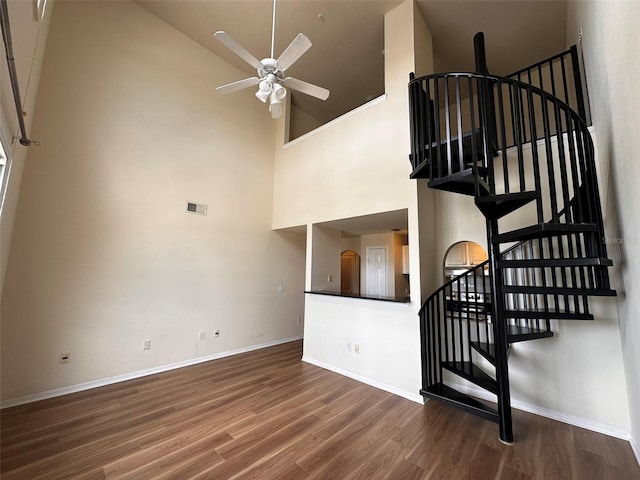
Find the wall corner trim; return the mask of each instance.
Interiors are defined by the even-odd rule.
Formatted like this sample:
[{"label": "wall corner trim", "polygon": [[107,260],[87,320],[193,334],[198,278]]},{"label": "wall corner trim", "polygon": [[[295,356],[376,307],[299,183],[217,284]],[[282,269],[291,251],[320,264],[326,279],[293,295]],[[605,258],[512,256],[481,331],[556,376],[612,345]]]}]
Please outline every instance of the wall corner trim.
[{"label": "wall corner trim", "polygon": [[334,366],[317,360],[307,356],[303,356],[302,361],[339,374],[376,388],[389,392],[420,404],[425,404],[424,400],[420,395],[411,393],[407,391],[378,381]]},{"label": "wall corner trim", "polygon": [[39,393],[6,400],[0,403],[0,409],[7,408],[28,403],[69,394],[143,377],[205,362],[252,351],[295,341],[300,340],[304,337],[301,335],[293,337],[286,338],[249,346],[174,363],[153,368],[87,382],[79,384],[46,391]]}]

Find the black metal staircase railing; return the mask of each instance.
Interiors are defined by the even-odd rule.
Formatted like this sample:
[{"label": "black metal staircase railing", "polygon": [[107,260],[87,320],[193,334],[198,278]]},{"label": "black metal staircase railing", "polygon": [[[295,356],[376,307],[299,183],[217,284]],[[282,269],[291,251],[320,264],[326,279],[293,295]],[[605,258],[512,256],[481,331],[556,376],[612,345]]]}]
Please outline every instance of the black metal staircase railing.
[{"label": "black metal staircase railing", "polygon": [[[444,391],[449,403],[493,421],[499,422],[498,412],[492,407],[471,398],[456,394],[445,383],[445,371],[454,373],[480,386],[493,394],[497,394],[497,379],[475,365],[474,361],[481,357],[495,367],[496,363],[492,294],[489,276],[489,261],[485,261],[451,280],[430,295],[419,312],[423,344],[422,354],[423,370],[423,388],[420,394],[441,398]],[[512,311],[505,326],[508,343],[553,336],[550,325],[550,319],[555,317],[555,304],[520,295],[507,302]],[[514,245],[501,255],[504,260],[529,258],[533,242],[525,241]],[[524,288],[541,286],[542,277],[534,275],[513,275],[509,280],[510,285]],[[527,312],[535,312],[535,315],[522,315],[517,311],[524,306]]]},{"label": "black metal staircase railing", "polygon": [[539,88],[550,93],[563,101],[579,114],[586,123],[590,124],[588,116],[588,107],[582,85],[580,65],[577,46],[573,45],[567,50],[544,60],[505,76]]},{"label": "black metal staircase railing", "polygon": [[[411,161],[413,168],[412,178],[428,178],[430,187],[444,189],[474,196],[479,209],[487,215],[500,217],[531,203],[535,209],[531,216],[533,228],[501,235],[501,242],[516,241],[520,236],[533,235],[540,229],[566,234],[592,232],[580,245],[574,240],[564,245],[568,255],[582,257],[584,248],[593,256],[606,257],[606,247],[601,241],[603,230],[600,200],[596,179],[593,146],[587,125],[567,104],[536,87],[514,80],[473,73],[434,74],[413,80],[409,83],[411,119]],[[493,89],[495,118],[498,126],[494,136],[488,133],[486,108],[478,92],[486,88]],[[543,133],[539,141],[529,142],[528,138],[538,138],[538,132]],[[465,99],[461,94],[464,88],[470,94]],[[527,130],[531,136],[522,135]]]},{"label": "black metal staircase railing", "polygon": [[[552,217],[554,223],[576,223],[595,220],[600,209],[599,195],[593,176],[595,169],[593,147],[587,125],[567,104],[538,88],[515,80],[474,73],[435,74],[410,81],[411,136],[411,160],[414,178],[428,178],[435,188],[441,179],[451,180],[450,176],[464,173],[465,181],[470,185],[461,192],[477,196],[531,192],[532,198],[539,190],[542,194],[535,198],[538,221],[543,222],[545,217]],[[493,89],[495,119],[498,126],[494,135],[488,134],[487,123],[488,117],[479,92],[487,88]],[[530,138],[537,138],[539,142],[531,142]]]},{"label": "black metal staircase railing", "polygon": [[[571,90],[566,79],[565,57],[566,52],[505,78],[482,73],[445,73],[416,78],[411,74],[409,86],[412,178],[426,178],[431,188],[473,196],[476,205],[486,219],[489,260],[446,283],[429,297],[420,311],[423,373],[421,394],[438,399],[499,423],[501,440],[508,442],[513,440],[511,421],[507,352],[512,343],[553,336],[551,320],[593,320],[588,301],[591,295],[616,295],[609,285],[608,268],[612,263],[607,257],[601,208],[596,176],[594,149],[582,109],[579,114],[567,102],[583,102],[578,79]],[[496,395],[497,409],[453,389],[450,375],[461,377]],[[574,77],[578,69],[576,49],[570,49]],[[554,64],[560,64],[561,89],[556,87]],[[532,78],[538,72],[539,87],[519,80]],[[551,92],[542,89],[547,73]],[[481,55],[478,70],[485,71]],[[514,244],[504,251],[504,244]]]}]

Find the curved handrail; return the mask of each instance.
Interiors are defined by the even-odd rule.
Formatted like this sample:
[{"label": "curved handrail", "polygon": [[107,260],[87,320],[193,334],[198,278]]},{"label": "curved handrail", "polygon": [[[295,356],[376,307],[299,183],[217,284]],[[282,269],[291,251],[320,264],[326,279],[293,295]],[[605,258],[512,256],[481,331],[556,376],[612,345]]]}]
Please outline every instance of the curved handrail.
[{"label": "curved handrail", "polygon": [[[542,89],[511,78],[470,72],[432,74],[417,78],[412,75],[409,84],[411,127],[411,160],[415,171],[427,164],[431,181],[455,174],[472,167],[475,175],[475,195],[525,192],[534,188],[543,193],[536,199],[537,223],[596,223],[599,239],[604,235],[600,198],[595,178],[596,171],[593,144],[587,125],[582,117],[565,102]],[[482,171],[481,167],[492,173],[484,190],[480,187]],[[606,256],[606,247],[595,245],[590,247],[597,250],[598,256]],[[508,140],[514,140],[515,158],[509,158],[507,149],[512,146]],[[525,153],[525,144],[530,144],[531,155]],[[517,161],[517,168],[511,168],[509,164]]]},{"label": "curved handrail", "polygon": [[437,73],[424,76],[411,78],[409,82],[409,86],[416,83],[419,83],[424,80],[439,78],[454,77],[476,78],[484,80],[491,80],[497,82],[507,83],[516,86],[524,87],[526,89],[530,89],[536,93],[544,97],[548,97],[549,100],[556,101],[563,105],[577,117],[586,128],[588,127],[584,121],[577,112],[575,112],[571,106],[557,97],[542,89],[533,85],[507,77],[503,77],[490,74],[484,74],[473,72],[447,72],[445,73]]}]

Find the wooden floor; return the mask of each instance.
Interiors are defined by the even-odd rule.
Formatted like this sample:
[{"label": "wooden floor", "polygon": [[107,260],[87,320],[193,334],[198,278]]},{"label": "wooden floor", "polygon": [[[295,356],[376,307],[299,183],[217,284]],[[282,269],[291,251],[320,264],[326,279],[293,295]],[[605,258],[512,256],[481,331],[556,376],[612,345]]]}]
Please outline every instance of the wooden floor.
[{"label": "wooden floor", "polygon": [[640,479],[640,469],[627,442],[514,410],[515,445],[509,447],[498,442],[496,425],[432,401],[423,406],[300,361],[302,345],[295,342],[96,389],[3,410],[1,414],[1,479],[217,479],[368,479],[539,479]]}]

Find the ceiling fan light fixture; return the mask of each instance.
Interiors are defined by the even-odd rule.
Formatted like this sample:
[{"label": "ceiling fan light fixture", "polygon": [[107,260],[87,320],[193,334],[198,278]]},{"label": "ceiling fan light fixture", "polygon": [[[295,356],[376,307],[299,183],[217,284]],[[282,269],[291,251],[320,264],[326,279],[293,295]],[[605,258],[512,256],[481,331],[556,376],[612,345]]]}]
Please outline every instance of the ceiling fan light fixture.
[{"label": "ceiling fan light fixture", "polygon": [[281,102],[286,96],[287,92],[285,88],[281,85],[277,83],[273,85],[273,90],[271,94],[271,102]]},{"label": "ceiling fan light fixture", "polygon": [[274,83],[272,92],[270,95],[270,104],[269,109],[271,113],[272,118],[276,119],[281,117],[283,112],[282,105],[282,100],[285,99],[287,92],[285,88],[281,85],[277,83]]},{"label": "ceiling fan light fixture", "polygon": [[270,105],[269,109],[271,113],[272,118],[275,119],[280,118],[282,115],[282,105],[280,101],[275,101],[270,104]]},{"label": "ceiling fan light fixture", "polygon": [[265,93],[259,90],[255,93],[255,95],[258,99],[264,103],[266,103],[266,101],[269,97],[269,94],[265,94]]},{"label": "ceiling fan light fixture", "polygon": [[269,80],[265,79],[259,83],[259,90],[255,93],[256,97],[264,103],[266,103],[266,101],[269,97],[273,90],[272,84]]}]

